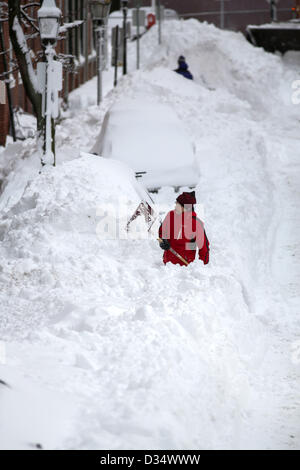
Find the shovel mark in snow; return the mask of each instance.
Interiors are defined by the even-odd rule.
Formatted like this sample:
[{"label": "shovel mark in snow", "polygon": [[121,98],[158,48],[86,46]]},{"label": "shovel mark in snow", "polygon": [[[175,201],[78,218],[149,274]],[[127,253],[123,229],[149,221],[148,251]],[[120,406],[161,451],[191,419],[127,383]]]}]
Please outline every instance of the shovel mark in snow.
[{"label": "shovel mark in snow", "polygon": [[4,381],[1,379],[0,380],[0,385],[7,386],[5,387],[11,388],[9,384],[8,384]]}]

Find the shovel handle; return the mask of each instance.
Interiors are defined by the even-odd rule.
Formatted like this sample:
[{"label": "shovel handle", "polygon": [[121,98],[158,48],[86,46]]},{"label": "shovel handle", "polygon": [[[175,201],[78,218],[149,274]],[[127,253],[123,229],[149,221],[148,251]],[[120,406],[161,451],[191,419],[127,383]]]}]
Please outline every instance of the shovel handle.
[{"label": "shovel handle", "polygon": [[[187,267],[189,263],[179,254],[172,248],[170,248],[170,251],[179,259],[180,259]],[[160,242],[164,241],[160,238],[156,239]]]}]

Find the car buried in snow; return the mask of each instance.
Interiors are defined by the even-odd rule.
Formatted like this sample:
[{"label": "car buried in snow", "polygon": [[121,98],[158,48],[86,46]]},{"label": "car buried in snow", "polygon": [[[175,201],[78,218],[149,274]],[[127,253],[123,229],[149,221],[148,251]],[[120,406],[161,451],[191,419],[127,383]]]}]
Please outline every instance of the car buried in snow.
[{"label": "car buried in snow", "polygon": [[199,179],[195,156],[195,149],[185,129],[184,124],[169,105],[138,98],[140,99],[122,99],[112,106],[105,116],[101,130],[91,152],[106,158],[111,158],[119,160],[125,163],[135,171],[140,181],[148,190],[152,191],[164,186],[172,186],[177,188],[183,186],[195,187]]}]

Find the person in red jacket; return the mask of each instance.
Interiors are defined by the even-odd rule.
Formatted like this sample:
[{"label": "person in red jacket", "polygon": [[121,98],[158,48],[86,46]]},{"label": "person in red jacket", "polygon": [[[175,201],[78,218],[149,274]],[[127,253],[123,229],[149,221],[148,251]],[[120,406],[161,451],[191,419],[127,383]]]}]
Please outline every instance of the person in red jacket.
[{"label": "person in red jacket", "polygon": [[[193,206],[196,204],[195,191],[191,192],[183,192],[176,200],[175,210],[170,211],[165,218],[159,229],[160,247],[164,250],[163,261],[165,264],[169,262],[174,264],[187,265],[181,258],[181,257],[189,264],[195,260],[197,247],[199,251],[199,258],[204,264],[208,264],[209,260],[209,242],[205,232],[203,222],[198,218]],[[180,256],[176,256],[174,251]]]}]

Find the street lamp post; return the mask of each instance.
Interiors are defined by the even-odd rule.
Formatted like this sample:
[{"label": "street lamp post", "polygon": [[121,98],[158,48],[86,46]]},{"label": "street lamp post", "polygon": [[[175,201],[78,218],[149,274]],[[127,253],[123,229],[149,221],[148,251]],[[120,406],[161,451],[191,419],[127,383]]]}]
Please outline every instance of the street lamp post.
[{"label": "street lamp post", "polygon": [[91,0],[90,3],[94,29],[96,35],[97,45],[97,104],[99,105],[102,100],[102,72],[105,67],[104,59],[105,55],[104,46],[105,48],[105,28],[107,24],[108,17],[111,5],[111,0]]},{"label": "street lamp post", "polygon": [[51,164],[55,165],[55,149],[54,140],[52,136],[51,121],[53,112],[52,97],[54,89],[53,70],[53,59],[55,54],[55,50],[54,48],[57,42],[61,16],[61,10],[56,7],[55,0],[43,0],[42,6],[38,11],[38,18],[41,41],[45,51],[46,61],[45,76],[45,80],[42,87],[44,94],[43,107],[43,115],[45,119],[43,152],[42,165]]},{"label": "street lamp post", "polygon": [[121,5],[123,13],[123,75],[127,75],[127,22],[128,4],[128,0],[121,0]]}]

